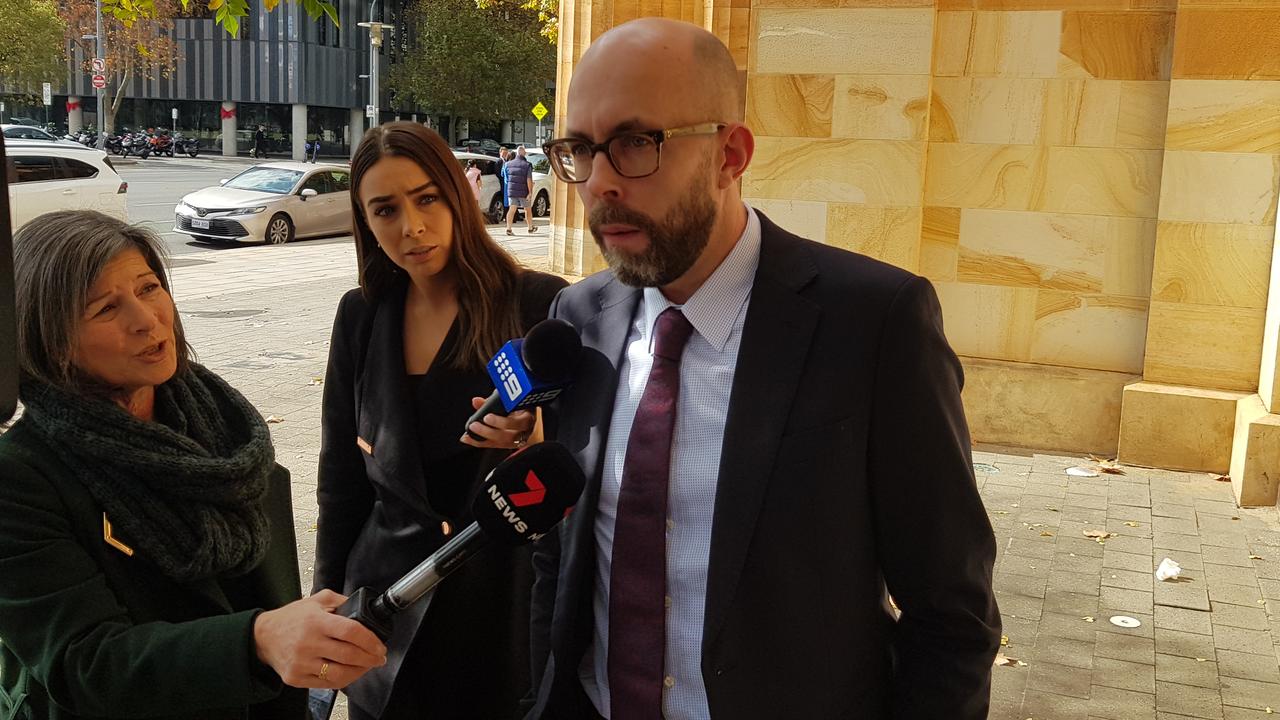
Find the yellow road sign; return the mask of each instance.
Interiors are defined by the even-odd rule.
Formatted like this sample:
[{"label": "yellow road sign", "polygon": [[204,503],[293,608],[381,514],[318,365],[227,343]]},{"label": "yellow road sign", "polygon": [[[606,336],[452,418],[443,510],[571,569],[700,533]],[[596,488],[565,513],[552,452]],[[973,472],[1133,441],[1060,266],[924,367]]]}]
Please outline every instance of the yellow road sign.
[{"label": "yellow road sign", "polygon": [[539,101],[531,110],[532,113],[540,123],[547,114],[549,110]]}]

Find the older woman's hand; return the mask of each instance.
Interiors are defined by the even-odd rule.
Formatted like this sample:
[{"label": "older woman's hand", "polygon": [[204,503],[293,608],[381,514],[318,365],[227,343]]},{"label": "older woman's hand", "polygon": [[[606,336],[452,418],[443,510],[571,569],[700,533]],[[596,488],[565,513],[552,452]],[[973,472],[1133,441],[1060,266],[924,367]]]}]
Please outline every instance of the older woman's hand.
[{"label": "older woman's hand", "polygon": [[[472,422],[467,429],[485,439],[479,442],[466,433],[462,435],[461,442],[475,447],[508,449],[521,447],[532,442],[541,442],[541,436],[535,413],[525,410],[518,410],[506,416],[491,413],[484,416],[483,422]],[[473,409],[478,410],[485,402],[485,398],[475,397],[472,399]]]},{"label": "older woman's hand", "polygon": [[303,688],[344,688],[370,669],[386,664],[386,647],[371,631],[356,621],[332,613],[347,599],[342,595],[326,589],[314,595],[291,603],[281,608],[259,614],[254,623],[253,632],[258,658],[273,669],[286,685]]}]

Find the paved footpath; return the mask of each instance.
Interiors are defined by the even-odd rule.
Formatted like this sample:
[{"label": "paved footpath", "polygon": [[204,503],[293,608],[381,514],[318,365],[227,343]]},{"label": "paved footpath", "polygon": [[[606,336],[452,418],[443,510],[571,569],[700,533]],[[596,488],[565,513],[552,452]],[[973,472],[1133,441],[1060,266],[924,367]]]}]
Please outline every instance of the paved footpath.
[{"label": "paved footpath", "polygon": [[[1280,521],[1276,509],[1244,510],[1234,507],[1230,485],[1203,474],[1124,468],[1125,475],[1069,476],[1067,468],[1092,465],[1081,457],[978,447],[974,457],[979,485],[999,542],[995,584],[1004,620],[1009,665],[994,668],[992,720],[1182,720],[1190,718],[1244,720],[1280,714]],[[271,424],[279,462],[292,471],[301,577],[308,588],[314,556],[316,510],[315,491],[321,393],[332,320],[341,294],[356,285],[354,249],[349,238],[278,246],[238,248],[175,260],[174,291],[189,338],[202,361],[238,388],[266,415],[281,419]],[[498,226],[489,231],[528,266],[545,267],[547,233],[542,225],[537,235],[508,238]],[[1177,582],[1155,582],[1152,571],[1167,556],[1184,568]],[[1122,614],[1142,623],[1131,629],[1113,625],[1109,619]],[[1099,542],[1085,534],[1112,533]]]}]

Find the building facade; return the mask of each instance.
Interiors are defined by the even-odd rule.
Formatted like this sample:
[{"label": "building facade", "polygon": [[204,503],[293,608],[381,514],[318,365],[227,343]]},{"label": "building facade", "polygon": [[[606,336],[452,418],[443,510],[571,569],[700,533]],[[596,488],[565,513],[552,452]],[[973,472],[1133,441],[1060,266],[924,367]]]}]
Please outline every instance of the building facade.
[{"label": "building facade", "polygon": [[[965,365],[965,407],[976,441],[1104,454],[1138,465],[1228,473],[1242,505],[1276,504],[1280,473],[1280,245],[1275,240],[1280,169],[1280,5],[1272,0],[690,0],[656,4],[637,0],[566,0],[562,5],[557,124],[575,65],[594,37],[634,17],[659,15],[696,22],[719,36],[735,54],[745,91],[745,114],[757,137],[755,157],[741,184],[746,199],[784,227],[819,241],[871,255],[929,278],[939,292],[948,338]],[[554,203],[553,270],[586,274],[604,266],[572,187],[560,184]]]},{"label": "building facade", "polygon": [[[332,0],[338,11],[340,27],[326,17],[311,20],[297,3],[283,3],[268,13],[261,3],[251,3],[249,16],[242,19],[238,37],[232,38],[209,17],[186,17],[173,20],[180,61],[169,77],[130,80],[115,120],[115,130],[157,127],[170,128],[201,139],[203,146],[224,154],[248,153],[259,124],[267,127],[269,155],[302,158],[306,141],[321,140],[321,155],[347,157],[367,126],[366,107],[369,103],[370,32],[357,24],[369,20],[370,5],[362,0]],[[54,85],[53,105],[48,109],[48,120],[71,130],[96,124],[97,101],[83,54],[77,49],[68,63],[67,78]],[[427,123],[447,134],[451,130],[421,108],[397,105],[385,90],[386,72],[398,61],[397,50],[413,38],[386,32],[379,61],[383,78],[379,121],[410,119]],[[6,119],[16,116],[45,122],[45,109],[39,105],[39,88],[24,88],[37,97],[34,101],[8,96]],[[409,0],[385,0],[374,7],[383,22],[397,24]],[[107,88],[107,103],[114,95],[115,87]]]}]

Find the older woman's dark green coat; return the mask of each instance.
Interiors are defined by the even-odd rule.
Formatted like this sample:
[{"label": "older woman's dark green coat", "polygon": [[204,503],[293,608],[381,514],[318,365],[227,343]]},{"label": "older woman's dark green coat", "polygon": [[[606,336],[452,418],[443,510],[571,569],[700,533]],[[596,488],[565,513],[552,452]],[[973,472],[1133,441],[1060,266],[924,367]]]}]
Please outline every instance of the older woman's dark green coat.
[{"label": "older woman's dark green coat", "polygon": [[252,635],[253,620],[260,610],[277,608],[300,597],[288,471],[278,466],[270,478],[267,503],[272,535],[270,550],[259,566],[246,576],[181,585],[163,574],[138,552],[128,555],[129,537],[108,537],[102,509],[59,459],[59,453],[21,420],[0,439],[0,720],[95,718],[303,718],[305,694],[282,686],[278,675],[257,660]]}]

